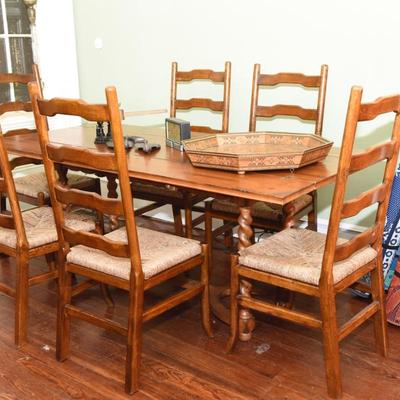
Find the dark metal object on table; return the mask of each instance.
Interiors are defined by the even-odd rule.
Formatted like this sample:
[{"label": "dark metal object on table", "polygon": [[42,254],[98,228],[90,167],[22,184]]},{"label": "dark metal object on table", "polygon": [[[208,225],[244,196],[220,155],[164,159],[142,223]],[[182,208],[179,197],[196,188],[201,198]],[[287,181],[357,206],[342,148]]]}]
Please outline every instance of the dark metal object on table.
[{"label": "dark metal object on table", "polygon": [[105,139],[106,137],[106,141],[111,140],[112,140],[111,124],[108,120],[107,125],[107,133]]},{"label": "dark metal object on table", "polygon": [[[127,136],[123,138],[124,140],[124,146],[126,150],[129,150],[136,146],[136,149],[144,152],[147,153],[160,149],[160,145],[159,144],[149,143],[145,138],[138,136]],[[105,144],[110,148],[114,148],[114,144],[111,135],[107,134]]]},{"label": "dark metal object on table", "polygon": [[98,121],[96,125],[96,135],[95,139],[94,144],[105,144],[106,142],[106,137],[104,131],[104,125],[103,127],[104,122],[102,121]]},{"label": "dark metal object on table", "polygon": [[162,147],[158,144],[152,143],[148,143],[147,139],[144,143],[141,143],[136,146],[136,149],[140,151],[142,151],[146,153],[150,153],[154,151],[158,150]]}]

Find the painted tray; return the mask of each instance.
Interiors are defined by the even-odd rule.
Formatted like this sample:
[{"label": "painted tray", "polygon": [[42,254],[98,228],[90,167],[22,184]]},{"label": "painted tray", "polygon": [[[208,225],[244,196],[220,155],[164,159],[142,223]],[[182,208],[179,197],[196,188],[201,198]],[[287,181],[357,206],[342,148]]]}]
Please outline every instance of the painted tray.
[{"label": "painted tray", "polygon": [[272,132],[251,133],[220,134],[197,139],[183,140],[185,152],[194,166],[235,171],[239,173],[250,171],[285,169],[295,169],[322,160],[328,155],[333,143],[319,136],[312,134],[303,134]]}]

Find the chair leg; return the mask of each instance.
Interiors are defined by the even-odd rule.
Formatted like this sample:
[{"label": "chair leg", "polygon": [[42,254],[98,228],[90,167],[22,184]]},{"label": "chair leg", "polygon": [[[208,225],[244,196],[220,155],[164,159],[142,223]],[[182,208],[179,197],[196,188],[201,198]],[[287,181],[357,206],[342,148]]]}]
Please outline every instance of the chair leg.
[{"label": "chair leg", "polygon": [[239,277],[237,269],[238,259],[237,255],[231,255],[231,271],[230,294],[230,336],[227,345],[227,352],[232,352],[237,341],[239,333],[239,312],[238,301],[237,297],[239,293]]},{"label": "chair leg", "polygon": [[50,253],[45,255],[46,261],[49,268],[49,272],[54,271],[56,269],[55,254],[56,253]]},{"label": "chair leg", "polygon": [[203,283],[204,287],[202,294],[201,302],[202,314],[202,321],[203,327],[208,337],[212,338],[213,336],[211,320],[210,311],[210,305],[209,282],[209,274],[208,245],[206,244],[202,246],[204,256],[204,260],[201,269],[201,282]]},{"label": "chair leg", "polygon": [[192,216],[192,211],[189,205],[186,205],[185,208],[185,236],[190,239],[191,239],[193,235]]},{"label": "chair leg", "polygon": [[374,316],[374,325],[376,345],[378,353],[385,357],[387,356],[388,352],[388,345],[387,322],[385,304],[383,283],[381,263],[378,263],[377,267],[371,272],[371,288],[373,301],[374,300],[379,302],[379,309]]},{"label": "chair leg", "polygon": [[276,287],[275,300],[275,304],[279,306],[291,309],[293,308],[295,296],[295,292],[294,292],[290,290],[278,287]]},{"label": "chair leg", "polygon": [[321,293],[320,302],[322,321],[322,328],[324,352],[325,365],[328,393],[330,397],[337,398],[341,397],[342,389],[340,365],[339,340],[336,313],[335,296],[332,289],[323,288]]},{"label": "chair leg", "polygon": [[310,230],[317,231],[317,191],[314,191],[311,193],[312,197],[312,202],[313,206],[312,211],[311,210],[308,214],[308,223],[307,228]]},{"label": "chair leg", "polygon": [[206,202],[205,210],[205,243],[207,244],[207,248],[208,266],[209,272],[212,272],[212,267],[213,265],[212,260],[213,242],[212,221],[212,216],[210,212],[207,211],[210,209],[210,203]]},{"label": "chair leg", "polygon": [[6,207],[6,196],[0,195],[0,213],[4,213],[5,212],[7,208]]},{"label": "chair leg", "polygon": [[[227,248],[231,249],[233,246],[233,229],[230,229],[224,232],[224,244]],[[224,225],[230,221],[224,220],[223,221]]]},{"label": "chair leg", "polygon": [[143,285],[141,288],[131,289],[130,296],[129,318],[128,323],[127,350],[126,363],[125,392],[129,394],[135,393],[139,388],[139,375],[141,358],[142,336],[143,308]]},{"label": "chair leg", "polygon": [[101,292],[105,302],[106,303],[108,307],[114,307],[115,304],[110,292],[108,284],[100,283]]},{"label": "chair leg", "polygon": [[65,270],[65,263],[62,251],[59,251],[59,292],[58,299],[57,322],[56,352],[56,357],[58,361],[63,361],[68,358],[70,347],[70,317],[66,314],[65,306],[71,303],[71,292],[72,278],[71,273]]},{"label": "chair leg", "polygon": [[175,234],[179,236],[183,236],[183,229],[182,222],[181,209],[177,206],[173,205],[172,207],[173,211],[174,224],[175,230]]},{"label": "chair leg", "polygon": [[93,187],[94,192],[100,195],[101,195],[101,184],[100,179],[97,178],[95,182],[94,189]]},{"label": "chair leg", "polygon": [[28,294],[29,288],[28,277],[28,258],[24,255],[20,255],[22,256],[17,256],[16,263],[17,270],[16,283],[16,293],[15,297],[16,301],[15,310],[15,343],[17,347],[21,347],[27,340],[28,309]]}]

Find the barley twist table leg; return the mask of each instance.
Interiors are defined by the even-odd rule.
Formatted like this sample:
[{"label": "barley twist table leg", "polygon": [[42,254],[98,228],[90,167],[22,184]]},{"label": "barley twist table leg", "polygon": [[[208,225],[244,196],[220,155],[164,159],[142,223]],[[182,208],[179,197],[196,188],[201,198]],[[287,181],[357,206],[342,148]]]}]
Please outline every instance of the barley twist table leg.
[{"label": "barley twist table leg", "polygon": [[[252,244],[251,239],[253,235],[251,211],[250,207],[240,207],[240,214],[238,220],[239,226],[239,230],[238,234],[239,238],[239,243],[238,245],[239,251],[244,249]],[[253,331],[255,327],[255,319],[251,312],[246,308],[241,308],[239,314],[239,339],[242,341],[247,341],[251,339]],[[252,287],[251,283],[245,280],[241,280],[240,285],[240,293],[242,297],[251,297],[251,293]]]},{"label": "barley twist table leg", "polygon": [[239,251],[244,249],[248,247],[252,244],[251,242],[251,238],[253,235],[253,230],[251,226],[252,222],[250,207],[240,207],[240,214],[238,218],[239,229],[238,233],[239,241],[238,247]]}]

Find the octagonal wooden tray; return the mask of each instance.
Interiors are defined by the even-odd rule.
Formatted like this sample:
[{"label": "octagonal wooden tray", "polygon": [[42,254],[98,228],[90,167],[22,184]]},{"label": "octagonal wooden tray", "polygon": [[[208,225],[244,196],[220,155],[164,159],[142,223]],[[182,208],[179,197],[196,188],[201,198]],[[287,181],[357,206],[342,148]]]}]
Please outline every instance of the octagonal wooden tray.
[{"label": "octagonal wooden tray", "polygon": [[333,143],[317,135],[274,132],[259,132],[253,133],[220,134],[198,139],[183,140],[185,152],[194,166],[235,171],[239,173],[250,171],[285,169],[295,169],[322,160],[328,155]]}]

